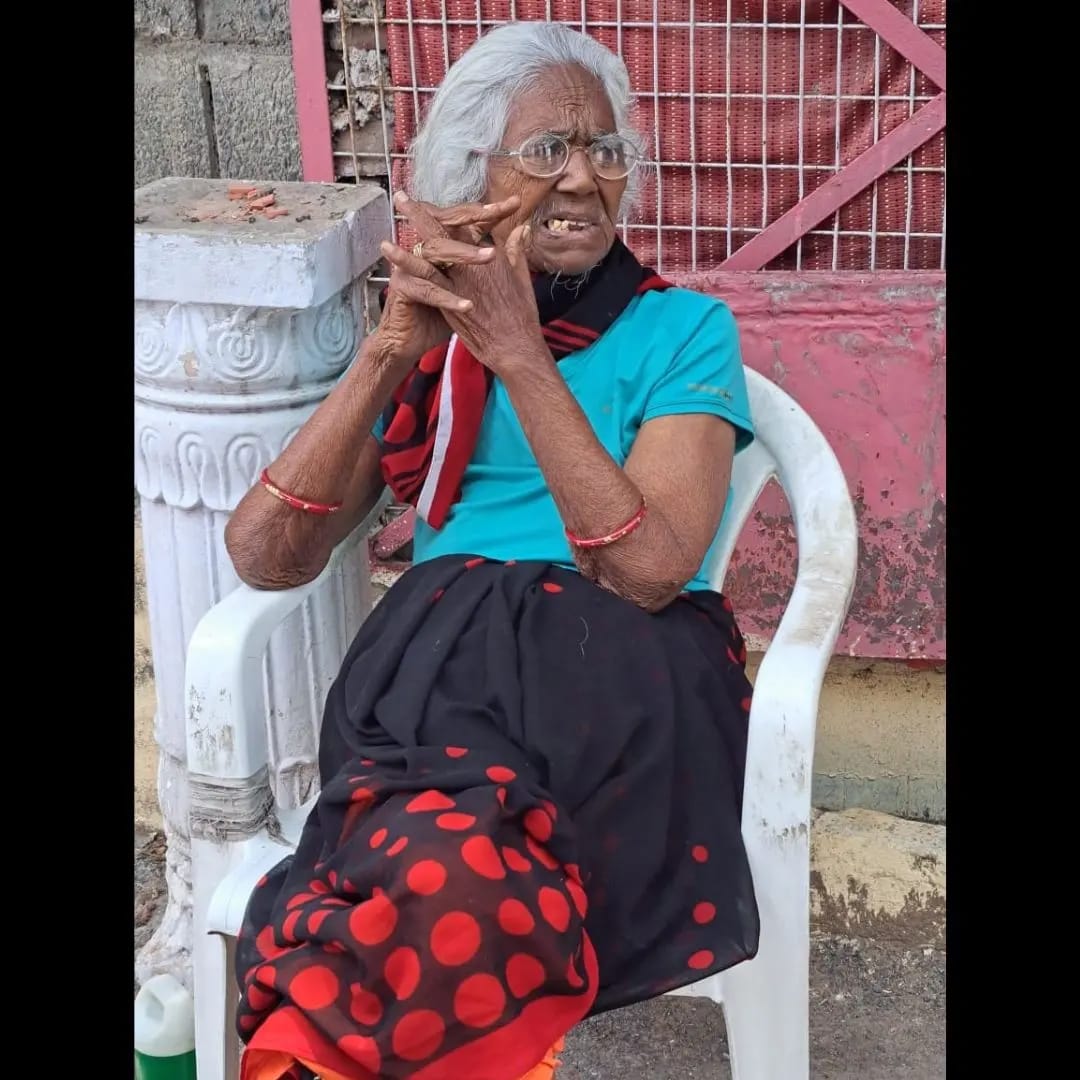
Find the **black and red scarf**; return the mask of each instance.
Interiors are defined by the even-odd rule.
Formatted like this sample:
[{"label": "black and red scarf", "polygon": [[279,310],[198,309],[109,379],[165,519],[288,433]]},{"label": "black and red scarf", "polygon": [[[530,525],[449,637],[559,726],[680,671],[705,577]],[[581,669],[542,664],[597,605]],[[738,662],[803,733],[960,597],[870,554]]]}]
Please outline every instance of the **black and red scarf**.
[{"label": "black and red scarf", "polygon": [[[381,464],[384,479],[398,502],[415,506],[420,517],[433,528],[440,529],[459,494],[464,473],[476,444],[493,374],[455,336],[428,352],[395,392],[385,412]],[[547,273],[534,276],[534,287],[543,334],[555,362],[592,344],[609,328],[635,296],[654,289],[672,287],[653,270],[644,267],[618,239],[606,257],[580,287],[567,288],[567,282]]]}]

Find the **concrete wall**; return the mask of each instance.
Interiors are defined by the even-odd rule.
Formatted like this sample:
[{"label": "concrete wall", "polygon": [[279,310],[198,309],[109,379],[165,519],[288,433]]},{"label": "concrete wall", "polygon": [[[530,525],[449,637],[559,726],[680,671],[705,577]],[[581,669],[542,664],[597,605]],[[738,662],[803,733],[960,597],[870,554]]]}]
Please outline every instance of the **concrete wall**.
[{"label": "concrete wall", "polygon": [[[861,808],[935,822],[945,822],[945,669],[917,669],[902,661],[869,661],[836,656],[830,667],[822,694],[814,772],[814,805],[827,810]],[[139,826],[157,828],[160,824],[155,790],[157,758],[153,737],[154,692],[141,553],[141,530],[135,523],[135,674],[134,697],[135,783],[135,820]],[[753,679],[760,657],[751,653],[748,668]]]},{"label": "concrete wall", "polygon": [[135,55],[135,150],[134,187],[168,175],[276,180],[300,180],[301,170],[297,131],[287,0],[134,0]]}]

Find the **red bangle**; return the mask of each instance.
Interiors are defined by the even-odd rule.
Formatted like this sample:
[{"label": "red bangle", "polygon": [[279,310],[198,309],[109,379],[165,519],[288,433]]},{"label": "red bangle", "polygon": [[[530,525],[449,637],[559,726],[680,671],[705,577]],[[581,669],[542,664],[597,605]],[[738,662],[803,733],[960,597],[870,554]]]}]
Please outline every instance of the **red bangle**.
[{"label": "red bangle", "polygon": [[264,468],[260,476],[260,483],[271,495],[295,509],[322,515],[328,515],[337,512],[343,505],[342,501],[328,504],[313,502],[292,495],[275,485],[271,480],[268,474],[268,469]]},{"label": "red bangle", "polygon": [[564,529],[569,542],[579,548],[586,549],[607,546],[614,543],[633,532],[642,522],[646,514],[646,503],[643,496],[639,509],[625,524],[607,535],[595,538],[579,538],[568,529]]}]

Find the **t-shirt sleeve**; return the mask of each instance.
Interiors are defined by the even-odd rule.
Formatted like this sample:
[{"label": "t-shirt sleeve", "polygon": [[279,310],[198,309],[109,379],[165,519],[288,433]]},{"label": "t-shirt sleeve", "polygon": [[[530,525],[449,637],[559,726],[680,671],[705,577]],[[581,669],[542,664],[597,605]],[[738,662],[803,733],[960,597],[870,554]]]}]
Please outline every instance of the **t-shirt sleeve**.
[{"label": "t-shirt sleeve", "polygon": [[728,306],[721,301],[710,306],[659,380],[654,383],[646,402],[642,423],[666,415],[705,413],[720,416],[736,428],[736,451],[744,449],[753,441],[754,433],[736,322]]}]

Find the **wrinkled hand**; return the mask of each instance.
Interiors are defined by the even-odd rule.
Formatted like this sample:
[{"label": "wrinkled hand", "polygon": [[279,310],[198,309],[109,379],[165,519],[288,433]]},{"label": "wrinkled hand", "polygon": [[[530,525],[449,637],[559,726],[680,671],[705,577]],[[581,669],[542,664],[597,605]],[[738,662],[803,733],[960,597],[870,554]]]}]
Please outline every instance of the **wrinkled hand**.
[{"label": "wrinkled hand", "polygon": [[[454,265],[443,272],[432,266],[417,269],[426,275],[430,286],[446,289],[457,301],[442,308],[444,320],[482,364],[497,372],[523,358],[549,354],[542,335],[527,257],[529,225],[518,225],[508,236],[505,245],[488,248],[473,247],[474,252],[486,252],[484,258],[453,258]],[[445,226],[434,206],[403,198],[398,204],[422,240],[426,258],[438,261],[446,241],[439,236]],[[403,260],[394,259],[395,265],[402,266]]]},{"label": "wrinkled hand", "polygon": [[[520,205],[516,196],[495,204],[462,204],[446,208],[428,207],[429,232],[424,236],[423,259],[388,242],[381,244],[382,253],[393,265],[386,304],[374,336],[379,353],[402,369],[402,378],[426,352],[448,338],[451,332],[445,317],[448,313],[468,311],[473,302],[455,294],[453,285],[432,262],[479,267],[489,263],[496,255],[491,247],[477,245],[494,225],[514,212]],[[398,204],[402,209],[410,202],[399,193]]]}]

